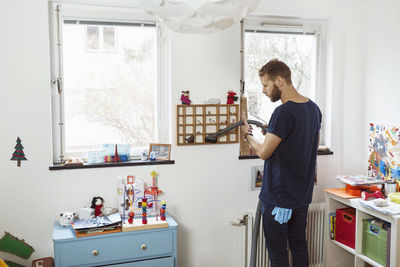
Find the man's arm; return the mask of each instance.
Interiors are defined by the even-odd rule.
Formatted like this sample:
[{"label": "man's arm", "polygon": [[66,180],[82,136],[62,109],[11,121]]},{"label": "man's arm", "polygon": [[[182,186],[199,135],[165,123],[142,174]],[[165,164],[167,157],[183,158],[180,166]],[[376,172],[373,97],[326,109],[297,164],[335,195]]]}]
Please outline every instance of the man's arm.
[{"label": "man's arm", "polygon": [[258,143],[253,136],[247,134],[245,138],[248,143],[249,141],[249,143],[259,157],[263,160],[265,160],[272,156],[272,155],[282,140],[281,138],[274,134],[268,132],[265,136],[264,142],[262,143]]},{"label": "man's arm", "polygon": [[263,160],[265,160],[269,158],[274,152],[282,140],[281,138],[276,135],[272,133],[267,133],[265,136],[264,142],[262,143],[257,142],[253,136],[249,135],[250,129],[249,124],[248,126],[247,120],[244,119],[244,125],[240,127],[241,132],[241,136],[243,136],[247,142],[248,142],[259,157]]}]

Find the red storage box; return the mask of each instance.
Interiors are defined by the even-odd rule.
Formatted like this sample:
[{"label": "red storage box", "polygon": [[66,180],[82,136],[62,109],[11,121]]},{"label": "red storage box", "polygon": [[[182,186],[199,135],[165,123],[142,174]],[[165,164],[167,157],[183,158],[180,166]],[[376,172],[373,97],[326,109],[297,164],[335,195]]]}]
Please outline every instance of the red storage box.
[{"label": "red storage box", "polygon": [[355,232],[356,218],[355,214],[356,212],[354,208],[346,208],[342,209],[337,209],[336,212],[336,240],[341,243],[354,249],[355,247]]}]

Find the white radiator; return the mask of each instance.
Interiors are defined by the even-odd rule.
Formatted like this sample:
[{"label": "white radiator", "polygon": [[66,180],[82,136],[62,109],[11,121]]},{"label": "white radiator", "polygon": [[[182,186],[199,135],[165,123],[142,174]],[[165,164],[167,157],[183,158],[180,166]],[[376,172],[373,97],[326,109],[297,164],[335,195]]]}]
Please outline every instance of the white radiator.
[{"label": "white radiator", "polygon": [[[309,261],[310,267],[322,267],[324,259],[324,238],[325,202],[315,203],[310,204],[307,219],[307,223],[306,234],[308,245]],[[254,220],[252,214],[248,214],[243,217],[242,223],[246,226],[245,235],[245,267],[249,266],[251,251],[251,240]],[[265,239],[261,220],[259,233],[256,266],[259,267],[270,267],[268,252],[265,246]],[[290,261],[291,263],[291,256],[289,252]]]}]

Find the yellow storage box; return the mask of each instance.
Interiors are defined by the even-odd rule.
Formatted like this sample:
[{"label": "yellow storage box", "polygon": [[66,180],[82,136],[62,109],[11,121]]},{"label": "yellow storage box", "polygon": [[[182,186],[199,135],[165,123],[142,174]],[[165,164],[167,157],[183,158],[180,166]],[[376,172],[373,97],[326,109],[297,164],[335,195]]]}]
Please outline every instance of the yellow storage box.
[{"label": "yellow storage box", "polygon": [[400,192],[395,192],[397,193],[392,193],[388,195],[388,197],[390,200],[390,201],[395,203],[400,204]]}]

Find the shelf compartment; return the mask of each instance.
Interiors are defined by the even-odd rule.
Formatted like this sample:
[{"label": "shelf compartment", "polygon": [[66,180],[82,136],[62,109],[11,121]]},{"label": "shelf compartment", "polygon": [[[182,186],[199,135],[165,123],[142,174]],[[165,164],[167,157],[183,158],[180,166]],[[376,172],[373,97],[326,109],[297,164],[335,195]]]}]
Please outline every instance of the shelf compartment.
[{"label": "shelf compartment", "polygon": [[356,257],[369,264],[375,267],[386,267],[378,263],[366,256],[361,254],[357,254]]}]

